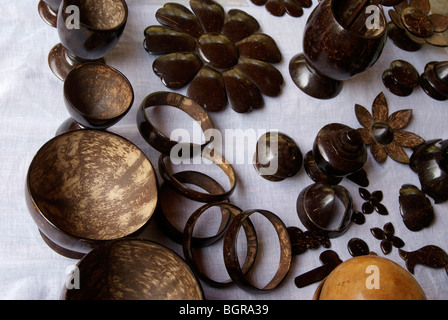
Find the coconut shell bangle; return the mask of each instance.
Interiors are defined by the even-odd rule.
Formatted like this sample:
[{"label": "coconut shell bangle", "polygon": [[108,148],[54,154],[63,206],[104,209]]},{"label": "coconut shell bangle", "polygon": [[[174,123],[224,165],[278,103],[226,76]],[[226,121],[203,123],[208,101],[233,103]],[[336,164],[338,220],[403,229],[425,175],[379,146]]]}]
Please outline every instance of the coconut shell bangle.
[{"label": "coconut shell bangle", "polygon": [[[163,207],[166,201],[172,201],[172,198],[166,199],[167,192],[170,187],[167,183],[163,183],[160,188],[159,195],[159,204],[156,216],[167,236],[178,244],[182,244],[183,240],[183,232],[175,227],[169,220]],[[212,178],[200,172],[192,171],[184,171],[173,174],[173,177],[182,183],[195,185],[211,193],[221,193],[225,192],[222,186]],[[202,247],[210,245],[221,238],[229,225],[231,220],[230,211],[221,206],[222,217],[221,224],[215,236],[207,237],[191,237],[191,247]]]},{"label": "coconut shell bangle", "polygon": [[[196,102],[189,98],[179,94],[171,92],[156,92],[149,95],[144,99],[137,112],[137,125],[140,133],[145,140],[154,148],[158,151],[169,156],[173,147],[179,144],[191,149],[190,150],[189,156],[194,156],[198,149],[202,150],[213,140],[212,137],[208,138],[206,136],[206,142],[200,145],[192,143],[180,143],[172,140],[165,135],[155,127],[154,127],[146,113],[146,109],[155,106],[171,106],[179,109],[186,113],[198,122],[204,133],[209,129],[214,129],[214,123],[205,110]],[[184,148],[179,149],[184,151]]]},{"label": "coconut shell bangle", "polygon": [[164,154],[160,154],[158,165],[159,171],[164,181],[172,187],[176,191],[187,198],[195,201],[207,203],[212,202],[219,202],[228,199],[234,190],[237,182],[236,174],[232,166],[227,162],[223,156],[212,150],[212,151],[207,149],[202,153],[202,157],[212,161],[213,163],[217,165],[224,171],[228,178],[230,183],[230,189],[227,191],[216,193],[206,193],[194,190],[190,188],[174,177],[174,176],[167,168],[165,164],[165,160],[168,156]]},{"label": "coconut shell bangle", "polygon": [[[339,185],[333,186],[320,183],[315,183],[302,190],[297,199],[297,211],[299,218],[302,223],[308,230],[313,231],[330,238],[335,238],[340,236],[346,232],[350,224],[353,208],[351,195],[347,189]],[[333,228],[327,227],[334,218],[335,212],[335,202],[338,198],[344,207],[344,211],[337,227]]]},{"label": "coconut shell bangle", "polygon": [[[290,238],[286,227],[281,219],[271,212],[264,210],[247,210],[238,215],[232,222],[224,238],[224,259],[227,270],[234,282],[244,289],[267,292],[276,288],[285,278],[289,272],[292,260],[292,251]],[[238,233],[242,225],[248,220],[249,216],[257,212],[261,214],[268,219],[275,229],[279,239],[281,256],[278,268],[276,273],[269,283],[262,288],[255,285],[249,280],[247,278],[241,267],[238,259],[237,244]]]},{"label": "coconut shell bangle", "polygon": [[[204,274],[199,268],[194,258],[192,247],[192,236],[195,225],[200,216],[210,208],[213,207],[218,207],[229,212],[233,218],[237,217],[242,213],[241,209],[227,202],[216,202],[207,204],[196,210],[190,217],[186,224],[183,235],[183,251],[185,260],[195,273],[197,276],[210,285],[214,287],[223,287],[231,285],[233,283],[232,279],[221,282],[215,281]],[[246,258],[243,267],[240,269],[243,275],[247,274],[251,269],[255,262],[258,249],[257,235],[254,226],[248,218],[243,224],[247,242],[247,247]]]}]

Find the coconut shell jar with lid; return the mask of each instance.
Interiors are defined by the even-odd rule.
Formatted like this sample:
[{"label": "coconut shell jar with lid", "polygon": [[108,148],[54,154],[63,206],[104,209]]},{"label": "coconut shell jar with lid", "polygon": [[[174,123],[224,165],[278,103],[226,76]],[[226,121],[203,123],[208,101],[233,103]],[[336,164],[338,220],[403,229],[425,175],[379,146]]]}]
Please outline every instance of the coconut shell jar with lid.
[{"label": "coconut shell jar with lid", "polygon": [[[309,176],[316,182],[327,183],[333,185],[338,184],[344,176],[353,179],[360,175],[367,160],[367,149],[358,131],[346,125],[338,123],[330,123],[322,128],[318,133],[314,141],[313,148],[305,157],[305,168]],[[359,184],[365,184],[360,182]]]}]

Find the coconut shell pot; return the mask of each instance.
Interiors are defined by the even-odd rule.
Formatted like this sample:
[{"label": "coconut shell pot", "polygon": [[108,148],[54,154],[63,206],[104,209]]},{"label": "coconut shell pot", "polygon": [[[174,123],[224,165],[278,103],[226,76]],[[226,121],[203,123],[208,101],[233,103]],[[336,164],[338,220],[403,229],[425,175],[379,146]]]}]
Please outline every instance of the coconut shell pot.
[{"label": "coconut shell pot", "polygon": [[314,300],[426,300],[425,293],[418,283],[410,273],[392,260],[374,255],[365,255],[352,258],[338,265],[321,283],[317,289],[314,296]]},{"label": "coconut shell pot", "polygon": [[34,157],[29,167],[26,182],[26,198],[31,214],[45,242],[58,253],[71,258],[80,258],[92,249],[108,241],[139,234],[144,231],[157,205],[157,182],[153,166],[143,152],[132,143],[121,136],[104,131],[86,129],[67,132],[55,137],[43,145]]},{"label": "coconut shell pot", "polygon": [[157,243],[147,240],[134,238],[111,241],[89,252],[77,265],[72,274],[67,281],[60,297],[66,300],[203,300],[203,293],[201,285],[185,261],[173,251]]}]

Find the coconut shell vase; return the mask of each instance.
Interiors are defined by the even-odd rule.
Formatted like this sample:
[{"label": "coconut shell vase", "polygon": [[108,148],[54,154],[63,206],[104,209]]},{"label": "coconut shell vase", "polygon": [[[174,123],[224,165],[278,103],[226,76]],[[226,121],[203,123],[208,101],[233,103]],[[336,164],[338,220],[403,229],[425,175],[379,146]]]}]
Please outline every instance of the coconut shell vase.
[{"label": "coconut shell vase", "polygon": [[72,131],[56,136],[41,147],[32,160],[26,177],[26,198],[30,212],[45,242],[55,251],[70,258],[80,258],[92,249],[108,241],[137,235],[144,231],[157,205],[157,182],[153,166],[143,152],[132,143],[121,136],[105,131],[85,129]]},{"label": "coconut shell vase", "polygon": [[368,0],[322,0],[311,14],[305,27],[303,42],[303,53],[298,54],[291,59],[289,69],[293,81],[300,89],[308,95],[320,99],[331,99],[338,95],[342,89],[342,82],[355,77],[372,67],[381,54],[387,38],[386,31],[387,22],[382,8],[378,5],[378,1]]}]

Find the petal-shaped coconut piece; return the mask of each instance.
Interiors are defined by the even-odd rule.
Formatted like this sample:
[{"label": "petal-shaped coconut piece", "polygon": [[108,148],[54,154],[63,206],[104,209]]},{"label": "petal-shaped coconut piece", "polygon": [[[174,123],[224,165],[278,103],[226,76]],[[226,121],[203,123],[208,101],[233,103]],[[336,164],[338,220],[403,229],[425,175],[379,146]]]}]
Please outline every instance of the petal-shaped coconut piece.
[{"label": "petal-shaped coconut piece", "polygon": [[262,33],[258,33],[250,36],[236,43],[240,56],[255,59],[264,61],[272,63],[277,63],[282,60],[282,56],[274,39],[268,35]]},{"label": "petal-shaped coconut piece", "polygon": [[303,14],[304,13],[302,5],[296,0],[284,0],[285,9],[288,14],[293,17],[301,17]]},{"label": "petal-shaped coconut piece", "polygon": [[429,0],[410,0],[410,7],[413,7],[421,11],[426,14],[429,14],[431,7]]},{"label": "petal-shaped coconut piece", "polygon": [[387,154],[386,150],[384,146],[379,144],[375,142],[373,142],[370,147],[370,150],[372,155],[377,162],[381,163],[385,162],[387,158]]},{"label": "petal-shaped coconut piece", "polygon": [[192,36],[197,39],[204,33],[203,29],[199,21],[195,15],[187,8],[181,4],[173,3],[166,3],[163,7],[157,10],[156,14],[156,18],[158,22],[164,25],[172,27],[179,31],[184,32]]},{"label": "petal-shaped coconut piece", "polygon": [[401,12],[408,7],[409,7],[409,5],[408,0],[403,0],[405,1],[402,1],[398,4],[393,6],[394,10],[400,15],[401,15]]},{"label": "petal-shaped coconut piece", "polygon": [[409,123],[411,119],[412,115],[412,109],[406,109],[404,110],[400,110],[391,114],[387,121],[388,124],[390,129],[394,132],[396,132],[406,127]]},{"label": "petal-shaped coconut piece", "polygon": [[252,3],[256,5],[261,6],[266,4],[268,0],[251,0]]},{"label": "petal-shaped coconut piece", "polygon": [[304,8],[310,8],[312,5],[312,0],[294,0],[297,2]]},{"label": "petal-shaped coconut piece", "polygon": [[389,113],[387,101],[383,92],[381,92],[375,99],[372,106],[372,115],[375,120],[380,121],[387,121],[388,113]]},{"label": "petal-shaped coconut piece", "polygon": [[251,80],[260,90],[263,94],[271,97],[278,96],[281,90],[281,87],[283,83],[283,77],[281,73],[274,67],[271,64],[258,60],[246,58],[240,58],[236,67],[238,69],[247,75]]},{"label": "petal-shaped coconut piece", "polygon": [[400,145],[400,146],[408,148],[413,148],[423,143],[425,140],[419,136],[413,133],[406,131],[399,131],[394,133],[394,141]]},{"label": "petal-shaped coconut piece", "polygon": [[448,17],[438,14],[432,14],[430,15],[429,16],[429,20],[430,19],[434,27],[435,32],[446,32],[444,31],[448,30]]},{"label": "petal-shaped coconut piece", "polygon": [[238,52],[236,47],[233,41],[226,36],[222,34],[216,33],[208,33],[200,37],[198,44],[199,53],[204,62],[209,64],[213,67],[221,69],[228,69],[236,65],[238,61]]},{"label": "petal-shaped coconut piece", "polygon": [[194,52],[196,48],[196,40],[187,34],[183,32],[178,31],[170,27],[164,26],[150,26],[145,29],[144,33],[145,37],[144,44],[144,48],[148,53],[156,55],[172,53],[177,52]]},{"label": "petal-shaped coconut piece", "polygon": [[448,45],[448,41],[439,33],[434,33],[431,37],[425,38],[426,43],[427,43],[434,46],[441,47],[447,47]]},{"label": "petal-shaped coconut piece", "polygon": [[208,33],[213,32],[221,33],[223,27],[225,18],[225,12],[222,6],[218,3],[212,0],[190,0],[190,6],[193,11],[196,15],[202,25],[203,29]]},{"label": "petal-shaped coconut piece", "polygon": [[169,88],[174,89],[182,88],[192,80],[202,67],[202,62],[196,54],[192,53],[171,53],[158,58],[154,61],[153,66],[154,73],[160,77],[163,84]]},{"label": "petal-shaped coconut piece", "polygon": [[388,11],[389,16],[394,24],[398,27],[398,28],[403,29],[405,28],[401,20],[401,18],[399,14],[394,10],[392,10],[392,9]]},{"label": "petal-shaped coconut piece", "polygon": [[394,160],[398,162],[408,164],[410,161],[408,156],[404,150],[401,146],[394,142],[393,142],[386,146],[386,148],[387,154]]},{"label": "petal-shaped coconut piece", "polygon": [[370,128],[374,122],[374,120],[372,116],[368,110],[364,107],[358,104],[355,104],[355,114],[360,124],[365,128]]},{"label": "petal-shaped coconut piece", "polygon": [[369,129],[364,128],[361,128],[357,129],[360,133],[363,141],[365,145],[371,145],[373,142],[374,141]]},{"label": "petal-shaped coconut piece", "polygon": [[213,112],[219,111],[225,108],[228,103],[224,81],[221,73],[210,67],[204,66],[198,73],[189,85],[187,91],[187,96],[197,102],[207,110]]},{"label": "petal-shaped coconut piece", "polygon": [[239,113],[243,113],[251,111],[252,109],[261,108],[263,101],[261,93],[257,86],[251,81],[249,77],[239,70],[234,68],[223,72],[223,76],[226,88],[227,96],[233,110]]},{"label": "petal-shaped coconut piece", "polygon": [[283,0],[268,0],[266,4],[266,8],[268,12],[275,16],[282,16],[284,15],[286,11],[285,6]]},{"label": "petal-shaped coconut piece", "polygon": [[223,29],[223,33],[235,42],[237,42],[253,34],[259,30],[260,26],[258,22],[255,18],[243,11],[238,9],[230,9],[226,15]]}]

